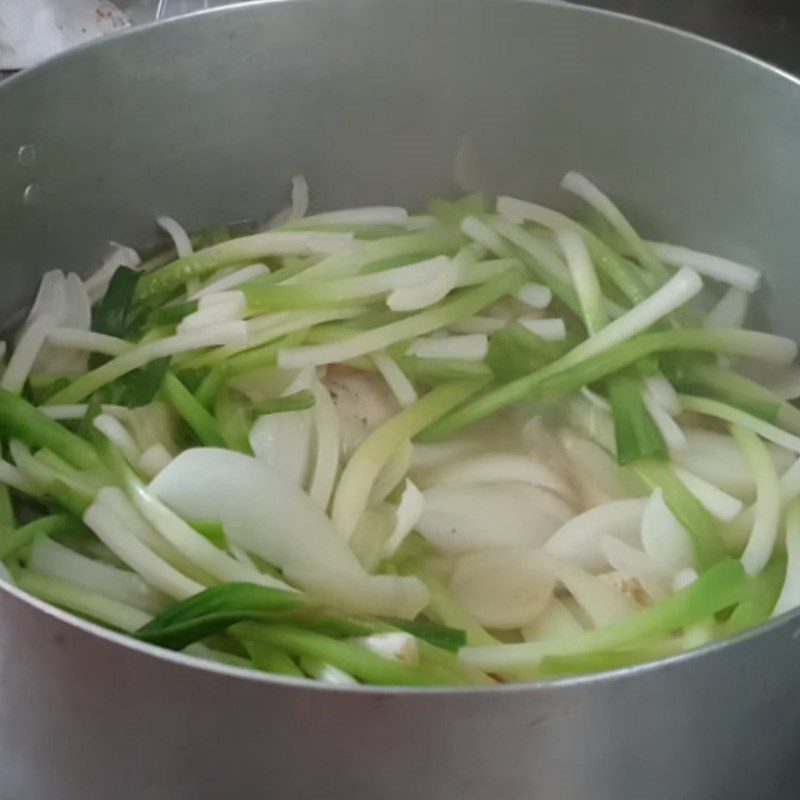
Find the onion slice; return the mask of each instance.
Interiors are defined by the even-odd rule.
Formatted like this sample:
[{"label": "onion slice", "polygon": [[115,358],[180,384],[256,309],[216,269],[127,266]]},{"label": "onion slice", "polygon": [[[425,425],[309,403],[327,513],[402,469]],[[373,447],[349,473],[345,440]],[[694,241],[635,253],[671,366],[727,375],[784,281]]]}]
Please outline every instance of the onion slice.
[{"label": "onion slice", "polygon": [[427,603],[427,591],[417,578],[386,575],[370,576],[364,570],[325,514],[307,494],[273,468],[249,456],[218,448],[193,448],[185,451],[172,461],[151,484],[151,490],[182,517],[221,522],[230,540],[281,569],[287,579],[321,600],[350,613],[362,613],[413,618]]}]

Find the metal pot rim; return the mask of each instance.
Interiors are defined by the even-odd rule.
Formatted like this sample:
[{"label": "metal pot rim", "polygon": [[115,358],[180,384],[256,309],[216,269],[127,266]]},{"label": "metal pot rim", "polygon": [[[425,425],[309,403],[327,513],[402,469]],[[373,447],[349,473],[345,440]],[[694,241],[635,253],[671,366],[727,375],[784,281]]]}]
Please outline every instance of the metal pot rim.
[{"label": "metal pot rim", "polygon": [[[0,579],[0,594],[5,593],[53,618],[84,633],[101,638],[115,645],[134,650],[148,657],[167,661],[185,668],[218,674],[234,680],[328,692],[376,695],[415,696],[518,694],[551,694],[561,691],[624,680],[663,670],[689,666],[696,660],[740,646],[751,640],[785,628],[791,638],[800,637],[800,627],[789,633],[800,619],[800,607],[733,637],[714,641],[693,650],[655,661],[593,674],[486,687],[432,687],[428,688],[360,686],[344,687],[304,679],[279,676],[211,661],[161,648],[109,630],[49,604]],[[615,19],[633,29],[644,28],[661,31],[666,36],[682,38],[744,60],[800,87],[800,77],[761,59],[709,38],[664,24],[605,9],[564,4],[558,0],[447,0],[452,3],[504,3],[508,5],[528,5],[557,9],[557,13],[595,16]],[[171,18],[111,33],[101,39],[85,43],[8,78],[0,86],[0,101],[6,86],[15,85],[44,70],[55,69],[64,61],[82,57],[84,51],[112,47],[118,38],[148,36],[150,29],[176,25],[189,26],[194,18],[260,11],[271,5],[310,2],[314,0],[244,0],[231,5],[199,11],[186,17]],[[404,0],[425,7],[430,0]],[[362,0],[375,3],[391,0]]]}]

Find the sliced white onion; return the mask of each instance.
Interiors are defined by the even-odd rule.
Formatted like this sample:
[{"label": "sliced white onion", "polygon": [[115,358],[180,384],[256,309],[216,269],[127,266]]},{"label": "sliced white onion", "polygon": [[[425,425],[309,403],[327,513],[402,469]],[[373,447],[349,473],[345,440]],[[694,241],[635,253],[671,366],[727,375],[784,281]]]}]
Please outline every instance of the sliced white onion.
[{"label": "sliced white onion", "polygon": [[597,404],[590,402],[582,393],[573,396],[568,406],[569,418],[573,430],[577,431],[580,435],[587,437],[611,454],[615,456],[616,452],[615,430],[612,415],[601,408]]},{"label": "sliced white onion", "polygon": [[83,282],[76,273],[72,272],[66,275],[65,284],[66,306],[63,322],[65,326],[76,329],[89,330],[91,326],[91,301]]},{"label": "sliced white onion", "polygon": [[316,446],[314,462],[309,487],[309,494],[324,511],[329,504],[338,471],[340,454],[340,441],[339,418],[328,391],[321,383],[315,382],[311,390],[314,394],[315,400],[313,411],[315,439]]},{"label": "sliced white onion", "polygon": [[530,331],[543,339],[550,341],[563,341],[566,337],[566,327],[563,319],[559,318],[537,318],[525,316],[519,318],[518,322]]},{"label": "sliced white onion", "polygon": [[370,357],[378,370],[397,399],[401,406],[406,407],[417,401],[418,395],[413,385],[394,360],[383,351],[373,353]]},{"label": "sliced white onion", "polygon": [[566,604],[556,596],[552,596],[540,614],[530,623],[520,630],[525,641],[557,641],[571,638],[584,632],[584,628]]},{"label": "sliced white onion", "polygon": [[558,579],[592,621],[593,625],[598,628],[613,624],[629,616],[638,610],[638,606],[615,587],[606,581],[590,573],[578,566],[550,556],[549,565]]},{"label": "sliced white onion", "polygon": [[540,284],[532,283],[528,283],[519,288],[514,294],[514,297],[532,308],[539,310],[546,309],[550,304],[552,300],[552,292],[548,287]]},{"label": "sliced white onion", "polygon": [[241,564],[257,572],[258,569],[255,563],[246,551],[241,547],[234,543],[228,543],[228,549],[232,556]]},{"label": "sliced white onion", "polygon": [[[754,525],[756,508],[754,504],[747,508],[734,520],[721,531],[730,549],[744,549],[745,545],[749,538]],[[800,495],[800,457],[782,474],[779,484],[781,500],[781,505],[784,506]],[[772,450],[772,457],[777,469],[781,472],[781,467],[775,457],[775,450]],[[753,477],[750,473],[752,488]],[[779,450],[778,453],[786,453]]]},{"label": "sliced white onion", "polygon": [[313,408],[262,415],[258,418],[251,428],[248,438],[254,454],[259,460],[273,468],[297,486],[305,487],[311,463],[312,431],[314,420]]},{"label": "sliced white onion", "polygon": [[670,579],[683,569],[694,566],[694,556],[691,539],[684,528],[667,507],[660,489],[656,489],[651,495],[646,505],[642,519],[641,538],[644,551],[662,575]]},{"label": "sliced white onion", "polygon": [[412,340],[407,349],[405,354],[422,358],[441,359],[454,359],[476,361],[482,361],[488,353],[488,337],[483,334],[468,334],[463,335],[421,338]]},{"label": "sliced white onion", "polygon": [[66,276],[62,270],[52,270],[45,273],[40,281],[36,296],[27,317],[20,330],[20,335],[24,333],[32,322],[43,315],[50,315],[57,324],[64,316],[64,307],[66,299]]},{"label": "sliced white onion", "polygon": [[758,436],[750,431],[732,426],[731,433],[745,456],[755,478],[756,490],[753,525],[749,540],[741,557],[741,562],[747,575],[757,575],[763,570],[772,554],[779,528],[781,513],[781,494],[779,478],[766,446]]},{"label": "sliced white onion", "polygon": [[424,492],[425,509],[417,525],[417,531],[442,552],[461,553],[487,548],[522,546],[539,547],[573,514],[572,510],[561,498],[545,489],[520,483],[468,484],[460,483],[435,486]]},{"label": "sliced white onion", "polygon": [[641,550],[614,536],[604,536],[601,541],[601,548],[610,566],[623,578],[637,580],[651,599],[655,602],[665,597],[669,591],[668,582],[655,566],[650,558]]},{"label": "sliced white onion", "polygon": [[489,628],[502,629],[513,629],[528,624],[540,614],[551,597],[556,584],[556,577],[547,560],[534,550],[522,548],[504,548],[467,554],[458,559],[451,579],[450,588],[458,603],[481,624]]},{"label": "sliced white onion", "polygon": [[154,493],[184,517],[220,521],[229,539],[281,569],[288,580],[343,611],[412,618],[428,603],[427,591],[417,578],[385,575],[370,576],[365,573],[331,522],[309,496],[275,470],[262,462],[242,454],[216,448],[197,448],[184,451],[150,484]]},{"label": "sliced white onion", "polygon": [[568,487],[558,473],[546,464],[527,455],[500,452],[494,453],[489,452],[456,460],[426,474],[425,479],[426,487],[436,484],[479,483],[495,483],[518,482],[551,490],[564,496],[569,493]]},{"label": "sliced white onion", "polygon": [[327,370],[322,381],[330,393],[340,422],[342,448],[344,455],[349,456],[365,439],[374,430],[387,421],[399,411],[399,404],[384,380],[377,373],[334,367]]},{"label": "sliced white onion", "polygon": [[[240,581],[251,582],[292,592],[292,588],[282,581],[245,566],[218,548],[192,528],[189,524],[166,505],[152,492],[137,481],[129,481],[128,487],[133,505],[144,520],[155,529],[168,544],[189,563],[198,567],[219,582]],[[169,467],[158,474],[163,474]],[[205,519],[201,516],[196,518]]]},{"label": "sliced white onion", "polygon": [[608,501],[629,498],[633,495],[641,493],[629,473],[617,464],[607,451],[594,442],[564,430],[560,437],[561,444],[569,459],[570,471],[585,505],[590,507],[599,505]]},{"label": "sliced white onion", "polygon": [[369,499],[370,503],[382,502],[404,479],[410,467],[412,446],[410,440],[405,440],[394,450],[377,475],[370,492]]},{"label": "sliced white onion", "polygon": [[393,528],[383,547],[382,556],[385,559],[391,558],[396,552],[407,536],[413,531],[422,515],[424,508],[424,495],[408,478],[395,513],[395,519]]},{"label": "sliced white onion", "polygon": [[193,247],[189,237],[185,229],[173,218],[166,216],[158,216],[157,221],[158,225],[168,234],[173,241],[178,258],[183,258],[193,253]]},{"label": "sliced white onion", "polygon": [[[86,340],[80,334],[86,334],[90,338],[101,335],[91,333],[91,303],[86,289],[80,278],[73,272],[65,277],[60,273],[53,273],[56,282],[44,282],[28,320],[31,320],[39,313],[34,310],[41,300],[49,310],[44,312],[52,315],[55,328],[68,329],[78,340],[74,342],[64,341],[63,346],[57,341],[46,342],[42,347],[32,367],[32,371],[49,373],[56,372],[69,372],[76,373],[85,372],[88,368],[88,353],[84,352]],[[70,339],[70,333],[65,333],[65,338]],[[46,297],[49,291],[50,297]]]},{"label": "sliced white onion", "polygon": [[309,203],[309,198],[308,185],[305,178],[301,175],[292,177],[291,202],[290,207],[283,209],[274,215],[265,225],[265,229],[269,230],[303,218],[307,214]]},{"label": "sliced white onion", "polygon": [[119,267],[135,268],[141,265],[141,259],[135,250],[126,246],[112,243],[112,251],[106,258],[100,268],[84,281],[84,286],[92,303],[104,296],[111,278]]},{"label": "sliced white onion", "polygon": [[608,568],[608,560],[602,546],[603,539],[611,536],[630,544],[638,540],[644,512],[647,501],[644,497],[612,501],[595,507],[569,520],[551,536],[544,546],[546,552],[563,560],[576,564],[592,572],[602,572]]},{"label": "sliced white onion", "polygon": [[308,183],[306,179],[303,175],[297,175],[292,178],[291,201],[291,217],[293,220],[300,219],[306,216],[310,203],[310,199]]},{"label": "sliced white onion", "polygon": [[348,543],[363,569],[368,573],[375,573],[381,561],[384,546],[390,535],[394,524],[394,513],[392,507],[386,503],[376,503],[365,509],[358,521]]},{"label": "sliced white onion", "polygon": [[742,510],[744,505],[741,500],[723,491],[716,486],[697,475],[681,467],[675,467],[675,472],[687,488],[713,516],[723,521],[732,521]]},{"label": "sliced white onion", "polygon": [[[671,455],[674,463],[728,493],[745,500],[751,499],[754,495],[754,479],[747,463],[740,450],[728,434],[700,428],[686,428],[687,446]],[[770,453],[779,472],[784,472],[793,461],[793,455],[788,451],[779,447],[770,447]]]},{"label": "sliced white onion", "polygon": [[696,570],[692,567],[686,567],[678,572],[674,577],[672,581],[672,588],[674,592],[678,592],[686,588],[696,581],[699,576]]}]

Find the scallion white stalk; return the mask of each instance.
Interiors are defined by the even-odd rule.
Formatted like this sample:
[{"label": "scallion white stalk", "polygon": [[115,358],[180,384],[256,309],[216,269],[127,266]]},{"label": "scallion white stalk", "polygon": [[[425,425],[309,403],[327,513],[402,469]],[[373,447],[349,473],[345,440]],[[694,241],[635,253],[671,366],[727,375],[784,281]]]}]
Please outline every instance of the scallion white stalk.
[{"label": "scallion white stalk", "polygon": [[241,268],[209,282],[186,299],[191,300],[200,299],[206,296],[233,289],[258,278],[270,274],[269,267],[261,263],[256,263]]},{"label": "scallion white stalk", "polygon": [[679,399],[684,410],[707,415],[749,430],[767,440],[800,454],[800,436],[789,433],[755,416],[720,401],[681,394]]},{"label": "scallion white stalk", "polygon": [[184,575],[155,553],[125,527],[120,518],[103,499],[111,489],[102,489],[96,500],[86,511],[83,516],[83,521],[116,556],[153,587],[176,599],[183,599],[202,591],[205,587]]},{"label": "scallion white stalk", "polygon": [[556,230],[556,239],[564,255],[579,301],[585,324],[590,334],[598,333],[608,322],[608,315],[605,308],[603,294],[586,244],[579,233],[569,228],[564,228]]},{"label": "scallion white stalk", "polygon": [[118,356],[131,350],[134,345],[122,339],[108,335],[85,330],[63,327],[54,327],[47,332],[47,341],[52,345],[65,348],[71,348],[88,351],[110,356]]},{"label": "scallion white stalk", "polygon": [[482,361],[488,353],[488,337],[484,334],[467,334],[441,337],[421,338],[413,340],[406,350],[406,355],[434,359],[458,359],[468,361]]},{"label": "scallion white stalk", "polygon": [[523,316],[517,320],[521,325],[544,340],[551,341],[563,341],[566,337],[566,327],[563,318],[536,318],[527,316]]},{"label": "scallion white stalk", "polygon": [[246,322],[236,321],[210,325],[200,330],[176,334],[138,346],[91,371],[82,375],[62,390],[56,393],[49,399],[48,404],[59,405],[79,403],[99,388],[134,370],[144,366],[157,359],[196,349],[217,346],[244,343],[247,338]]},{"label": "scallion white stalk", "polygon": [[36,359],[50,332],[55,326],[55,319],[47,313],[35,318],[20,337],[0,380],[0,388],[19,394],[27,380]]},{"label": "scallion white stalk", "polygon": [[697,273],[685,267],[645,300],[620,317],[611,322],[597,334],[590,337],[567,353],[558,363],[561,368],[572,366],[631,338],[645,330],[687,302],[702,289],[702,282]]},{"label": "scallion white stalk", "polygon": [[668,264],[680,267],[686,266],[705,276],[731,285],[750,293],[757,289],[761,275],[759,271],[753,268],[719,256],[711,255],[676,245],[659,242],[646,242],[647,246],[661,259]]},{"label": "scallion white stalk", "polygon": [[552,300],[552,292],[548,287],[535,283],[527,283],[520,287],[514,294],[515,298],[533,309],[540,310],[546,309],[550,304]]},{"label": "scallion white stalk", "polygon": [[382,376],[402,407],[406,407],[415,402],[418,398],[416,390],[411,382],[399,367],[396,361],[384,352],[376,352],[371,355],[371,359],[377,369]]},{"label": "scallion white stalk", "polygon": [[658,255],[648,244],[643,241],[633,227],[609,197],[583,175],[570,170],[564,177],[561,183],[562,187],[578,196],[605,218],[625,242],[642,265],[650,271],[655,278],[660,279],[665,276],[666,271]]}]

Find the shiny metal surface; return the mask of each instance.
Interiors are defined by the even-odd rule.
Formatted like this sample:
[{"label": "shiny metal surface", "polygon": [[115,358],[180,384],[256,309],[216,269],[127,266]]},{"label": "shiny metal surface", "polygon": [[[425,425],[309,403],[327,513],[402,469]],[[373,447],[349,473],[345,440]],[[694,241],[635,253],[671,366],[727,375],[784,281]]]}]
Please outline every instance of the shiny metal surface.
[{"label": "shiny metal surface", "polygon": [[[556,183],[566,168],[582,169],[620,200],[643,230],[752,261],[768,271],[770,314],[778,330],[800,337],[796,307],[798,264],[795,238],[800,192],[800,85],[763,65],[701,40],[631,20],[577,8],[507,0],[403,0],[293,0],[228,9],[143,29],[71,53],[0,86],[0,262],[5,280],[0,309],[4,317],[30,297],[41,271],[56,266],[89,272],[111,239],[144,245],[156,239],[154,215],[168,212],[193,228],[224,219],[268,215],[284,204],[291,174],[306,173],[316,209],[389,200],[413,206],[462,184],[560,202]],[[800,616],[780,620],[757,634],[677,660],[593,679],[472,692],[339,691],[239,675],[134,647],[2,588],[0,595],[0,796],[5,800],[158,800],[280,797],[289,800],[407,800],[629,800],[787,800],[800,796]],[[19,164],[19,147],[35,144],[35,163]]]}]

